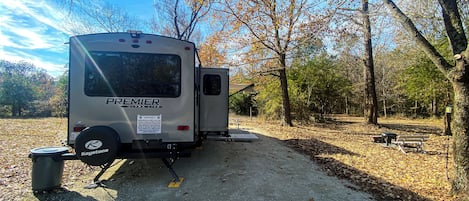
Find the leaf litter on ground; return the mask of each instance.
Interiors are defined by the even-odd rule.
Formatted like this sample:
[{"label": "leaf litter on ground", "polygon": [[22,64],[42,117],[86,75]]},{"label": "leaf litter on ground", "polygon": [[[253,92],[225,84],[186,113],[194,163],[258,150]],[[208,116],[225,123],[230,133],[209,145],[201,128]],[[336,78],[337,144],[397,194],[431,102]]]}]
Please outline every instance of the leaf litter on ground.
[{"label": "leaf litter on ground", "polygon": [[[293,127],[282,127],[278,121],[271,121],[255,118],[251,120],[245,117],[234,117],[240,121],[241,126],[283,141],[289,146],[298,151],[307,155],[324,169],[330,175],[349,180],[361,188],[360,190],[371,193],[379,200],[452,200],[450,193],[451,187],[450,182],[447,178],[447,173],[452,179],[453,167],[451,141],[451,137],[441,136],[443,129],[443,120],[432,119],[426,120],[400,119],[380,119],[379,126],[368,125],[363,123],[363,118],[335,116],[333,121],[326,123],[297,124]],[[429,135],[429,140],[424,143],[425,153],[416,152],[411,148],[406,155],[396,147],[373,142],[371,137],[380,135],[384,132],[391,132],[401,135]]]},{"label": "leaf litter on ground", "polygon": [[[2,129],[0,129],[0,165],[2,166],[0,169],[0,200],[25,200],[25,198],[34,198],[31,188],[31,173],[33,162],[28,156],[33,148],[56,146],[62,146],[63,143],[67,136],[67,119],[61,118],[36,118],[32,119],[0,119],[0,125],[2,125]],[[71,185],[84,175],[89,175],[94,171],[84,164],[78,161],[69,161],[63,164],[65,165],[62,180],[62,187],[66,188]]]},{"label": "leaf litter on ground", "polygon": [[[337,116],[335,120],[327,123],[299,124],[294,127],[283,127],[276,121],[269,121],[256,118],[250,119],[246,117],[230,117],[238,119],[240,127],[249,129],[255,132],[284,141],[286,145],[308,156],[317,163],[330,175],[349,180],[362,190],[373,194],[377,200],[451,200],[450,185],[446,175],[453,177],[452,149],[446,147],[451,145],[451,139],[445,136],[440,136],[443,124],[441,120],[382,119],[380,119],[380,126],[370,126],[362,123],[362,118],[345,117]],[[62,118],[40,118],[38,119],[0,119],[0,145],[0,189],[0,200],[24,200],[25,197],[34,198],[31,189],[31,175],[32,161],[28,156],[32,148],[48,146],[61,146],[67,136],[66,131],[67,120]],[[394,147],[388,147],[382,144],[373,143],[370,137],[378,135],[385,131],[392,132],[402,135],[418,135],[425,134],[431,136],[425,144],[426,154],[412,152],[405,154]],[[90,168],[79,161],[66,161],[64,170],[62,184],[64,190],[78,182],[87,183],[94,175],[97,170]],[[446,150],[449,150],[449,163],[446,169]]]}]

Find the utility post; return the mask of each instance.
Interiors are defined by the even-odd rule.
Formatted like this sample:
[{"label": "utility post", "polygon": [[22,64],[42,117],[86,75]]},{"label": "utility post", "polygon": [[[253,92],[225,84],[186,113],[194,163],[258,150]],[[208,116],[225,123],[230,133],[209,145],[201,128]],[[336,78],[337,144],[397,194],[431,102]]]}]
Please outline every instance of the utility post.
[{"label": "utility post", "polygon": [[451,130],[451,120],[452,112],[453,108],[452,105],[448,105],[445,109],[445,119],[444,117],[445,121],[445,135],[452,135]]}]

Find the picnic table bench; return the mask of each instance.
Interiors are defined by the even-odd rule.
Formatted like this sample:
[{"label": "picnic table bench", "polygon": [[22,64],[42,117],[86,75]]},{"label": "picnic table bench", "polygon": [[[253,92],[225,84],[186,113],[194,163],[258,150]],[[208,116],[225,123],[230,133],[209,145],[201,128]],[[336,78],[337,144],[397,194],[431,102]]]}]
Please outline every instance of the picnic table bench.
[{"label": "picnic table bench", "polygon": [[403,153],[407,153],[404,148],[414,148],[417,150],[416,151],[424,153],[426,152],[424,149],[424,142],[428,140],[429,137],[424,135],[414,135],[402,136],[398,135],[396,141],[393,142],[393,144],[396,144]]}]

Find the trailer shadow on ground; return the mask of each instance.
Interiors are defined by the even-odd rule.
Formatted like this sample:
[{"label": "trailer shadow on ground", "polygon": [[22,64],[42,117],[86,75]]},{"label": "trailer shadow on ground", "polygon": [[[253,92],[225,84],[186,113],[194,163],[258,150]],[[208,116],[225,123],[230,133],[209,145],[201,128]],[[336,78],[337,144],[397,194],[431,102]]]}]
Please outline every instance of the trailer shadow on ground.
[{"label": "trailer shadow on ground", "polygon": [[58,188],[50,191],[47,191],[34,193],[34,197],[38,200],[43,201],[64,200],[66,200],[61,198],[70,198],[73,200],[83,200],[92,201],[96,201],[98,200],[90,196],[84,196],[81,194],[77,192],[68,190],[64,188]]},{"label": "trailer shadow on ground", "polygon": [[[227,200],[371,200],[390,200],[389,191],[402,199],[399,200],[429,200],[410,191],[366,174],[346,165],[329,158],[307,157],[312,153],[320,153],[322,150],[306,151],[295,146],[300,140],[283,141],[256,133],[258,141],[246,142],[206,141],[201,149],[194,150],[191,157],[179,159],[174,165],[174,170],[185,179],[180,188],[167,188],[171,176],[161,159],[145,159],[116,161],[113,166],[103,177],[106,188],[101,187],[94,189],[83,189],[83,184],[78,184],[71,188],[69,192],[57,194],[57,199],[80,200]],[[313,143],[328,150],[344,154],[355,154],[348,151],[318,140]],[[367,180],[353,181],[348,181],[353,173]],[[329,176],[327,174],[340,176]]]}]

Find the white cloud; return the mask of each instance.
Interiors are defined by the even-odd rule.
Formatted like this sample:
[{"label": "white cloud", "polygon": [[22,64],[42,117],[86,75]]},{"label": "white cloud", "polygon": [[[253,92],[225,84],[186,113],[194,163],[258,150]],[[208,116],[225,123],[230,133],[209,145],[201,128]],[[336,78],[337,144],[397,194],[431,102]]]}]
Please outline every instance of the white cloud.
[{"label": "white cloud", "polygon": [[1,51],[0,54],[0,59],[1,59],[13,62],[18,62],[22,61],[34,64],[36,67],[41,68],[45,70],[52,76],[56,77],[62,75],[67,69],[63,67],[66,65],[67,61],[63,61],[67,59],[66,58],[60,59],[63,62],[52,62],[35,55],[29,54],[25,52],[20,51],[16,51],[8,52]]},{"label": "white cloud", "polygon": [[[62,49],[56,49],[57,45],[62,43],[66,40],[67,36],[62,30],[58,30],[58,19],[52,19],[51,15],[45,16],[40,14],[53,13],[53,10],[41,10],[29,8],[19,0],[6,3],[0,3],[0,7],[6,7],[6,10],[0,21],[0,31],[4,44],[2,46],[25,49],[49,49],[49,51],[62,51]],[[37,6],[43,4],[37,4],[28,3],[28,6],[31,5]],[[48,5],[43,7],[51,9]],[[51,21],[56,21],[55,25]]]},{"label": "white cloud", "polygon": [[44,69],[50,74],[54,76],[59,76],[65,71],[64,66],[67,61],[66,55],[68,46],[62,44],[68,41],[69,33],[64,29],[60,25],[63,20],[62,12],[45,3],[45,1],[39,1],[21,0],[19,1],[0,1],[0,41],[2,41],[0,47],[0,59],[8,60],[13,62],[24,61],[32,63],[36,66]]},{"label": "white cloud", "polygon": [[60,10],[54,8],[48,4],[44,1],[19,0],[15,1],[0,3],[9,10],[13,11],[18,14],[27,16],[34,19],[39,22],[43,24],[53,28],[56,30],[66,34],[71,35],[71,33],[64,29],[60,22],[64,19],[66,15]]}]

